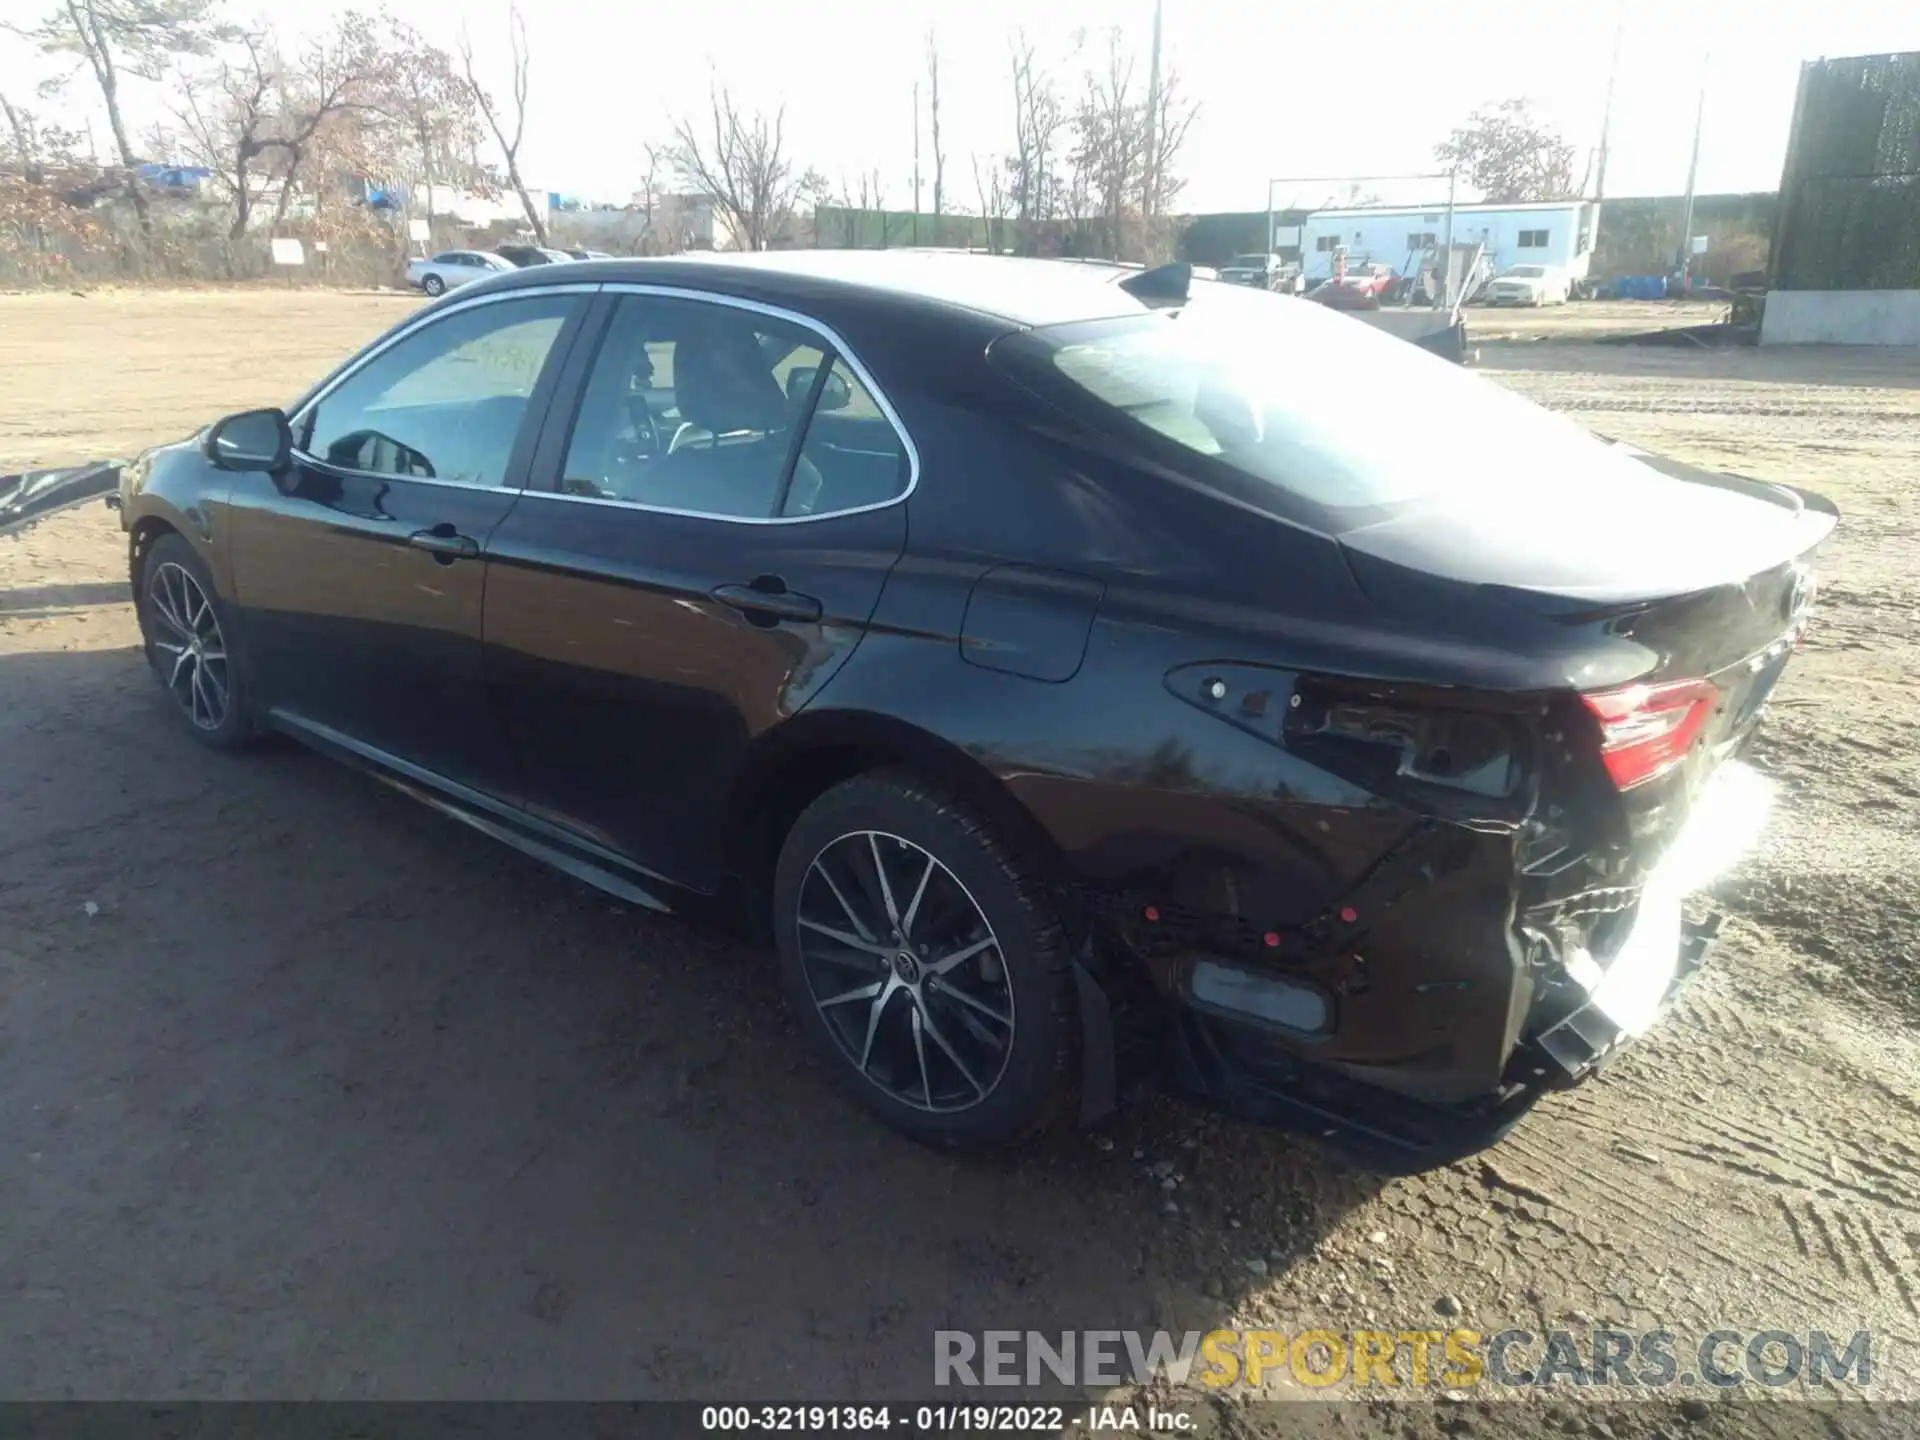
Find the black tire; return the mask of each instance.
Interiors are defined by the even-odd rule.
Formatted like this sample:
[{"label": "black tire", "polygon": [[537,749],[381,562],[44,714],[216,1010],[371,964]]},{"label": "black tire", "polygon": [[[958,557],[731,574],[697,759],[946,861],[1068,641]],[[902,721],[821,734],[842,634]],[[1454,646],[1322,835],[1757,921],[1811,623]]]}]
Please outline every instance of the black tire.
[{"label": "black tire", "polygon": [[423,279],[422,284],[423,291],[430,297],[438,297],[446,291],[446,285],[444,279],[436,274],[429,274]]},{"label": "black tire", "polygon": [[[1069,944],[1048,888],[977,811],[904,771],[881,771],[853,778],[822,795],[797,820],[783,842],[773,885],[772,918],[783,974],[796,1016],[841,1083],[885,1122],[916,1141],[954,1149],[982,1148],[1021,1139],[1071,1114],[1078,1091],[1080,1034]],[[815,865],[868,889],[851,903],[867,910],[874,888],[845,866],[865,839],[877,865],[894,870],[896,907],[909,918],[906,962],[919,948],[923,966],[912,988],[901,982],[900,960],[847,950],[844,958],[820,957],[840,947],[800,922],[850,912]],[[876,1021],[865,998],[835,1009],[831,1021],[815,986],[823,968],[844,975],[850,993],[879,985],[890,999]],[[901,1055],[911,1034],[922,1092],[908,1099],[882,1075],[882,1042]],[[941,945],[950,945],[947,961],[981,943],[963,944],[942,935],[981,933],[945,928],[965,921],[967,901],[992,938],[980,957],[940,973]],[[989,1011],[1003,1007],[1012,1024],[991,1082],[985,1079],[1000,1031]],[[926,912],[915,920],[907,898],[923,863]],[[854,1051],[853,1032],[863,1032],[874,1063],[864,1070]],[[934,1077],[959,1100],[937,1098]],[[939,1027],[943,1051],[923,1043]],[[883,950],[895,942],[870,925]],[[916,946],[915,927],[936,949]]]},{"label": "black tire", "polygon": [[162,687],[170,709],[196,741],[226,752],[243,747],[255,736],[235,624],[202,558],[182,536],[170,533],[160,537],[144,552],[136,580],[137,613],[148,661]]}]

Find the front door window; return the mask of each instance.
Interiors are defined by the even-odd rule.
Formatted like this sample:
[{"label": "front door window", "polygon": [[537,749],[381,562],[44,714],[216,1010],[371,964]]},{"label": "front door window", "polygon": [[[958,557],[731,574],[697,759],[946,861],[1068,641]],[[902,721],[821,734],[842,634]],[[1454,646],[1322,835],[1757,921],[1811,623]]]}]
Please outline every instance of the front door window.
[{"label": "front door window", "polygon": [[491,487],[504,483],[510,454],[536,381],[576,297],[553,295],[500,300],[455,312],[408,335],[361,367],[306,411],[295,432],[300,449],[314,459],[344,470]]}]

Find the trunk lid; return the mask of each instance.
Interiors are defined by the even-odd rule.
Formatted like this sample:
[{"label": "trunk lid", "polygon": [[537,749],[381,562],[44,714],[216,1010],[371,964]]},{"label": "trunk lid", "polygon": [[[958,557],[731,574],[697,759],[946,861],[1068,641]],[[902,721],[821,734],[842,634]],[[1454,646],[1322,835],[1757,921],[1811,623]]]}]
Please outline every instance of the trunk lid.
[{"label": "trunk lid", "polygon": [[[1713,472],[1618,447],[1643,462],[1616,474],[1616,485],[1502,489],[1495,504],[1482,492],[1447,494],[1341,536],[1357,581],[1375,602],[1409,617],[1470,610],[1481,631],[1509,616],[1517,644],[1545,634],[1566,658],[1567,684],[1581,691],[1682,679],[1714,679],[1731,702],[1715,714],[1715,729],[1734,729],[1750,719],[1779,673],[1813,598],[1812,552],[1833,532],[1838,513],[1830,502],[1809,492]],[[1468,604],[1449,606],[1443,592],[1470,586]]]},{"label": "trunk lid", "polygon": [[1615,445],[1641,464],[1613,468],[1602,483],[1554,484],[1544,475],[1537,484],[1447,487],[1387,518],[1342,532],[1340,540],[1349,551],[1445,579],[1498,589],[1520,603],[1547,615],[1687,595],[1748,580],[1805,554],[1828,537],[1838,517],[1832,503],[1803,491],[1704,470]]}]

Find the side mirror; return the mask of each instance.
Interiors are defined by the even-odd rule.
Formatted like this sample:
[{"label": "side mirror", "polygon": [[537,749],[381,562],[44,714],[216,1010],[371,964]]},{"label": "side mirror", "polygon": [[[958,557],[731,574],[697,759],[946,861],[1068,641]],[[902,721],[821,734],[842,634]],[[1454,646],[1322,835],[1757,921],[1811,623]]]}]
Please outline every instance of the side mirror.
[{"label": "side mirror", "polygon": [[291,456],[292,438],[288,417],[280,409],[270,408],[232,414],[218,421],[208,431],[202,446],[204,455],[216,468],[229,471],[277,472],[286,468]]},{"label": "side mirror", "polygon": [[[816,408],[820,411],[835,411],[847,409],[851,402],[850,386],[844,375],[837,370],[830,370],[821,389]],[[796,366],[788,372],[786,388],[789,403],[796,406],[803,405],[814,387],[819,367],[809,366]]]},{"label": "side mirror", "polygon": [[851,392],[849,382],[837,369],[829,372],[818,399],[816,409],[823,411],[839,411],[848,408],[851,403]]}]

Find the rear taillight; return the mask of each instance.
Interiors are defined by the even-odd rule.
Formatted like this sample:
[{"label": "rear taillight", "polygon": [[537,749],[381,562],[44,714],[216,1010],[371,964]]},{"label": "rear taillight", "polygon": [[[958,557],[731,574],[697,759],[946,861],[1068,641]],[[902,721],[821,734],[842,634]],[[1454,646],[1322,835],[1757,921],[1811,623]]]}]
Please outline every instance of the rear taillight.
[{"label": "rear taillight", "polygon": [[1705,680],[1689,680],[1656,685],[1640,685],[1582,695],[1583,702],[1600,724],[1602,761],[1618,789],[1625,790],[1661,776],[1681,761],[1702,729],[1718,697],[1715,688]]}]

